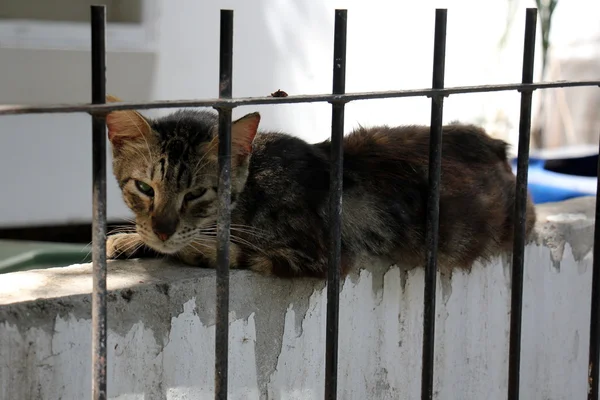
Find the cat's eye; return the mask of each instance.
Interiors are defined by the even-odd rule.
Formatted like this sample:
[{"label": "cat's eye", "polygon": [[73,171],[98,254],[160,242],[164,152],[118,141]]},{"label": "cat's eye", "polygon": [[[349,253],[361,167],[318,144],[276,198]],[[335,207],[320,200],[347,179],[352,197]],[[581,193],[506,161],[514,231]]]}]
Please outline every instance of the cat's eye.
[{"label": "cat's eye", "polygon": [[154,192],[153,188],[149,185],[141,181],[137,180],[136,179],[135,184],[138,190],[144,194],[149,197],[153,197],[154,196]]},{"label": "cat's eye", "polygon": [[184,201],[187,202],[188,202],[192,201],[201,197],[206,193],[207,189],[203,188],[195,191],[186,193],[184,197]]}]

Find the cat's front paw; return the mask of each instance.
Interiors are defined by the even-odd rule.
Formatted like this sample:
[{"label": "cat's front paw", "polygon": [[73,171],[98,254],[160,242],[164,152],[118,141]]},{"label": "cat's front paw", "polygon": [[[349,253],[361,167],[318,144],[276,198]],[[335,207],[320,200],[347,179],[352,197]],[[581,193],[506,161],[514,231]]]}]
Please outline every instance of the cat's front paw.
[{"label": "cat's front paw", "polygon": [[108,259],[125,258],[130,258],[144,245],[138,233],[119,233],[107,237],[106,248],[106,255]]}]

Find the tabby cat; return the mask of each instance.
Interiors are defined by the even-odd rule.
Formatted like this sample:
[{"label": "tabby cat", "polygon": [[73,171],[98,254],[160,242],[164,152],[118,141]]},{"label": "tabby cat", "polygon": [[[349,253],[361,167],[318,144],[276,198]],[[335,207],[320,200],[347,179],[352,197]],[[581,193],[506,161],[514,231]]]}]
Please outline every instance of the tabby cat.
[{"label": "tabby cat", "polygon": [[[134,111],[115,111],[107,115],[108,134],[113,153],[113,169],[125,201],[136,216],[135,233],[119,233],[108,237],[107,256],[111,258],[135,256],[142,247],[160,254],[174,255],[188,264],[211,267],[216,265],[216,238],[218,167],[217,114],[211,110],[182,110],[165,117],[151,120]],[[325,277],[327,268],[328,228],[329,141],[313,144],[283,133],[257,131],[261,115],[252,112],[232,123],[232,189],[231,266],[284,277],[303,276]],[[423,265],[425,258],[424,231],[428,181],[428,152],[429,128],[422,126],[387,127],[357,128],[344,138],[344,166],[342,228],[342,272],[347,272],[357,256],[368,254],[404,264]],[[468,267],[478,258],[486,258],[512,248],[515,178],[507,160],[506,143],[489,137],[483,130],[471,125],[452,124],[443,128],[442,172],[439,238],[439,261],[441,268]],[[535,207],[528,198],[526,230],[529,236],[535,221]]]}]

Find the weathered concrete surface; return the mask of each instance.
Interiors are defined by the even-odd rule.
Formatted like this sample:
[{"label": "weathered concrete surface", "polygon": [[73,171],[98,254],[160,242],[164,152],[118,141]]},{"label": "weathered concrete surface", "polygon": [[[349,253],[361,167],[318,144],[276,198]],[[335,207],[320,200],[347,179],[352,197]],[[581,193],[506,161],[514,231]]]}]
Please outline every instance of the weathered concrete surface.
[{"label": "weathered concrete surface", "polygon": [[[109,262],[109,309],[108,365],[109,396],[113,399],[213,399],[215,272],[186,267],[158,260],[131,261]],[[523,399],[563,399],[586,398],[594,197],[539,207],[538,238],[527,248],[524,293],[521,389]],[[0,400],[91,398],[90,265],[75,266],[0,275]],[[230,356],[230,399],[321,399],[323,391],[326,290],[323,282],[307,279],[291,281],[262,277],[247,271],[231,271]],[[361,270],[344,281],[340,301],[339,399],[419,399],[423,294],[423,269],[388,267],[384,262],[364,261]],[[506,397],[510,300],[510,269],[507,255],[485,265],[477,265],[470,271],[455,271],[452,277],[440,277],[437,300],[435,390],[437,399],[502,399]]]}]

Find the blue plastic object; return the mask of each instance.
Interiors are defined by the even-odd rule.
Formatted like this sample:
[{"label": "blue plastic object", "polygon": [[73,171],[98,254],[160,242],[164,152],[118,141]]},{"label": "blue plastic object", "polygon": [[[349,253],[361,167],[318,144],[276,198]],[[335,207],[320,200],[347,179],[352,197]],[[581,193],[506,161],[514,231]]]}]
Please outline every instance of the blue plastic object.
[{"label": "blue plastic object", "polygon": [[[531,154],[528,175],[528,188],[532,196],[534,203],[539,204],[549,202],[554,202],[584,196],[596,196],[598,150],[589,146],[572,147],[546,151],[541,151]],[[512,158],[511,163],[514,172],[516,173],[517,158]]]}]

